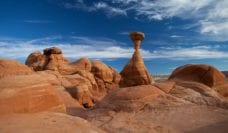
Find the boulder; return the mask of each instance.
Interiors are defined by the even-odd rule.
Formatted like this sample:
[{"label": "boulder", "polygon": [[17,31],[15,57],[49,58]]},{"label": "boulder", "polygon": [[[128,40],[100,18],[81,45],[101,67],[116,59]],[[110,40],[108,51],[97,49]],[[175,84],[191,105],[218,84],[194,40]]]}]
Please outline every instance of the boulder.
[{"label": "boulder", "polygon": [[39,71],[46,70],[50,70],[57,71],[62,68],[64,64],[68,62],[68,59],[64,58],[66,57],[63,57],[61,49],[56,47],[52,47],[43,50],[43,55],[41,52],[37,51],[32,53],[27,57],[26,62],[25,64],[30,67],[34,69],[32,70]]},{"label": "boulder", "polygon": [[30,68],[25,65],[21,64],[22,63],[15,61],[17,60],[4,59],[0,59],[0,79],[6,77],[6,76],[21,75],[28,75],[33,73],[33,72]]},{"label": "boulder", "polygon": [[65,107],[63,102],[61,98],[56,91],[56,88],[48,82],[45,78],[40,75],[36,74],[31,74],[29,75],[20,75],[7,77],[0,79],[0,115],[6,114],[17,113],[27,113],[45,111],[65,112]]},{"label": "boulder", "polygon": [[42,112],[44,113],[24,114],[11,115],[0,117],[0,131],[2,132],[13,133],[17,132],[18,133],[76,133],[74,132],[81,133],[101,133],[105,132],[92,125],[87,121],[81,118],[74,116],[67,115],[62,113],[58,113]]},{"label": "boulder", "polygon": [[67,59],[66,59],[63,57],[61,49],[60,49],[56,47],[52,47],[50,48],[44,49],[44,52],[43,52],[46,57],[46,61],[44,69],[47,70],[51,70],[58,71],[63,66],[66,61],[67,63]]},{"label": "boulder", "polygon": [[31,53],[27,58],[25,64],[31,68],[36,71],[39,71],[44,70],[44,67],[46,64],[45,65],[46,61],[46,56],[41,53],[40,51],[38,51]]},{"label": "boulder", "polygon": [[129,62],[128,62],[120,73],[122,77],[120,82],[120,86],[123,87],[133,86],[142,85],[147,85],[152,83],[152,79],[150,75],[150,74],[145,66],[145,65],[140,53],[140,46],[141,42],[144,38],[144,34],[140,32],[134,32],[130,34],[131,39],[134,41],[134,45],[135,51],[132,57]]},{"label": "boulder", "polygon": [[186,65],[179,67],[174,70],[169,78],[169,80],[176,81],[181,81],[179,80],[186,81],[193,81],[201,83],[206,85],[210,87],[216,86],[217,85],[222,84],[225,82],[225,78],[224,74],[220,72],[220,71],[213,67],[209,65],[201,64],[189,64],[187,65]]},{"label": "boulder", "polygon": [[62,54],[62,52],[60,48],[54,47],[49,47],[51,48],[47,48],[43,50],[44,55],[48,55],[46,56],[53,54]]}]

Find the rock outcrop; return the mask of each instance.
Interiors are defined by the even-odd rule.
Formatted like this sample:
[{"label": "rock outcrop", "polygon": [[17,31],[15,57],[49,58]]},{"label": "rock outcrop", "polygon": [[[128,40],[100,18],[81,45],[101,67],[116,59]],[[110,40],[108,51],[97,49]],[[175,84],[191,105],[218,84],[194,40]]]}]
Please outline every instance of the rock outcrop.
[{"label": "rock outcrop", "polygon": [[100,61],[93,61],[92,64],[92,73],[93,73],[99,89],[102,92],[107,93],[109,90],[118,88],[119,86],[119,82],[121,78],[121,77],[116,70],[111,67],[108,66]]},{"label": "rock outcrop", "polygon": [[46,111],[65,112],[65,106],[61,98],[56,91],[56,90],[53,85],[52,85],[43,77],[37,74],[33,74],[29,75],[25,75],[9,76],[1,79],[0,82],[0,115],[15,113],[28,113],[44,111]]},{"label": "rock outcrop", "polygon": [[38,51],[31,53],[27,58],[25,64],[31,68],[36,71],[40,71],[45,69],[44,68],[46,64],[47,60],[46,62],[46,56],[41,53],[40,51]]},{"label": "rock outcrop", "polygon": [[134,32],[130,34],[131,39],[134,41],[134,45],[135,51],[132,57],[125,67],[123,69],[120,74],[121,74],[122,78],[120,82],[120,86],[123,87],[131,86],[142,85],[146,85],[151,84],[152,80],[150,74],[146,68],[143,60],[140,53],[140,46],[141,42],[144,38],[144,34],[140,32]]},{"label": "rock outcrop", "polygon": [[66,59],[63,55],[61,49],[54,47],[45,49],[44,50],[42,55],[41,52],[35,52],[29,55],[26,61],[26,65],[27,65],[36,71],[52,71],[52,74],[58,75],[61,84],[72,96],[78,100],[80,104],[86,107],[90,107],[94,105],[93,104],[101,99],[111,90],[119,87],[120,76],[116,70],[110,67],[99,61],[91,61],[86,58],[81,58],[75,62],[71,62]]},{"label": "rock outcrop", "polygon": [[17,60],[0,59],[0,79],[7,76],[24,75],[32,74],[33,72],[32,70],[25,65],[20,63],[20,62],[15,61]]},{"label": "rock outcrop", "polygon": [[68,62],[68,59],[67,59],[63,57],[61,49],[60,49],[56,47],[52,47],[50,48],[44,49],[43,54],[40,53],[42,52],[37,51],[30,54],[26,60],[26,62],[25,64],[32,68],[36,71],[47,70],[52,70],[57,71],[61,69],[63,67],[64,63]]},{"label": "rock outcrop", "polygon": [[[228,82],[227,82],[224,74],[215,68],[209,65],[201,64],[196,64],[192,65],[188,64],[189,65],[186,65],[179,67],[175,70],[174,71],[169,78],[169,80],[174,81],[179,85],[183,86],[184,87],[189,87],[189,85],[194,85],[198,83],[199,84],[192,88],[195,88],[205,85],[210,88],[217,91],[219,94],[225,97],[228,97]],[[194,83],[195,82],[197,83]],[[187,83],[189,84],[186,84]]]},{"label": "rock outcrop", "polygon": [[225,82],[225,78],[224,74],[220,72],[220,71],[213,67],[208,65],[200,64],[189,64],[187,65],[186,65],[176,68],[173,72],[169,78],[169,80],[178,81],[193,81],[201,83],[206,85],[210,87],[212,87],[221,84]]}]

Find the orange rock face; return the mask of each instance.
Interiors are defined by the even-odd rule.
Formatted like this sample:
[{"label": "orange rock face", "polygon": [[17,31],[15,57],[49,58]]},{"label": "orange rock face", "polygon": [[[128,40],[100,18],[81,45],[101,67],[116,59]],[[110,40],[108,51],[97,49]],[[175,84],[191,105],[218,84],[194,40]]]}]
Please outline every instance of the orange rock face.
[{"label": "orange rock face", "polygon": [[14,113],[27,113],[45,111],[49,110],[47,111],[65,112],[65,107],[61,99],[56,92],[55,88],[49,83],[45,79],[45,78],[37,74],[32,74],[30,75],[21,75],[9,77],[2,78],[0,81],[0,115]]},{"label": "orange rock face", "polygon": [[144,34],[139,32],[134,32],[130,34],[131,38],[134,42],[134,45],[135,51],[132,57],[125,67],[123,69],[120,74],[121,74],[122,78],[120,82],[120,86],[122,87],[133,86],[140,85],[144,85],[151,84],[152,80],[150,74],[145,66],[145,65],[140,53],[140,49],[139,51],[141,41],[144,39]]},{"label": "orange rock face", "polygon": [[18,62],[14,60],[2,59],[0,59],[0,79],[7,76],[18,75],[27,75],[33,73],[33,71],[25,65]]},{"label": "orange rock face", "polygon": [[228,82],[226,82],[226,83],[215,86],[214,88],[218,93],[227,98],[228,98]]},{"label": "orange rock face", "polygon": [[165,92],[168,93],[174,88],[176,83],[171,81],[167,81],[165,82],[152,84],[155,86]]},{"label": "orange rock face", "polygon": [[186,65],[179,67],[175,70],[174,71],[169,78],[169,80],[174,80],[181,81],[179,80],[188,81],[193,81],[197,82],[202,83],[210,87],[217,86],[215,85],[221,84],[225,82],[225,76],[220,71],[213,67],[208,65],[204,65],[203,64],[199,65]]},{"label": "orange rock face", "polygon": [[101,92],[107,93],[109,90],[114,89],[119,87],[119,82],[121,77],[116,70],[110,67],[109,67],[103,63],[99,61],[93,61],[92,64],[92,73],[93,73],[99,89],[100,89]]},{"label": "orange rock face", "polygon": [[165,96],[165,93],[154,86],[150,85],[143,85],[139,86],[129,87],[117,89],[114,90],[105,97],[101,102],[97,104],[95,108],[104,108],[111,109],[117,111],[124,111],[131,112],[140,110],[145,104],[153,101],[159,97],[164,96]]},{"label": "orange rock face", "polygon": [[38,52],[34,52],[29,55],[25,63],[25,64],[31,68],[36,71],[39,71],[44,70],[44,66],[46,65],[46,56],[41,53],[42,52],[36,51]]},{"label": "orange rock face", "polygon": [[0,118],[0,126],[1,132],[13,133],[17,132],[18,133],[76,133],[74,132],[81,133],[103,133],[105,132],[92,125],[87,121],[78,117],[74,116],[75,117],[60,113],[55,113],[45,112],[43,113],[25,114],[5,116]]}]

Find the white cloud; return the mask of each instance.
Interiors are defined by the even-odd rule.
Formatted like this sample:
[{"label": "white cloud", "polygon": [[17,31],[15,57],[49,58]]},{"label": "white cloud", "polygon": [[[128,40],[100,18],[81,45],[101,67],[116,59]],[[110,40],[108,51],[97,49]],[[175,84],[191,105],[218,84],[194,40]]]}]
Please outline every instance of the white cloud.
[{"label": "white cloud", "polygon": [[127,16],[127,12],[124,10],[117,7],[115,7],[111,6],[104,2],[98,2],[97,4],[96,2],[93,6],[94,9],[97,10],[104,10],[105,11],[107,16],[112,17],[110,16],[122,15]]},{"label": "white cloud", "polygon": [[228,34],[228,22],[223,22],[219,23],[213,22],[202,22],[201,32],[204,33],[208,33],[219,34],[224,31],[225,32],[227,32]]},{"label": "white cloud", "polygon": [[149,19],[153,20],[160,20],[168,18],[177,17],[185,18],[194,17],[200,17],[200,16],[205,8],[205,7],[209,6],[215,2],[212,0],[152,0],[112,0],[113,3],[120,3],[120,4],[116,6],[122,6],[125,10],[130,11],[132,10],[135,11],[137,16],[145,16]]},{"label": "white cloud", "polygon": [[99,2],[92,4],[94,5],[89,5],[89,6],[85,4],[83,0],[81,0],[74,3],[64,3],[64,7],[67,8],[75,8],[84,10],[90,12],[94,11],[98,11],[100,10],[105,12],[106,14],[106,16],[110,17],[114,16],[119,15],[127,16],[127,14],[126,10],[119,8],[120,7],[115,7],[110,5],[105,2]]},{"label": "white cloud", "polygon": [[180,47],[176,48],[170,48],[169,50],[165,49],[162,49],[151,52],[150,57],[147,58],[165,58],[175,60],[180,60],[197,59],[209,59],[224,58],[228,58],[228,53],[226,52],[221,51],[216,48],[218,47],[204,46],[195,46],[197,47],[185,48]]},{"label": "white cloud", "polygon": [[[109,59],[126,58],[130,58],[132,55],[134,50],[133,47],[126,47],[120,46],[121,42],[110,39],[105,38],[101,39],[95,39],[87,37],[73,37],[75,40],[71,43],[67,43],[61,42],[63,43],[56,42],[56,38],[57,39],[61,38],[61,36],[51,36],[53,37],[48,37],[30,40],[18,40],[12,39],[4,40],[0,39],[0,58],[12,58],[16,59],[21,58],[26,58],[30,53],[38,50],[41,51],[46,48],[55,46],[61,48],[65,57],[75,58],[76,59],[81,57],[85,57],[99,59]],[[228,58],[228,53],[223,51],[219,50],[220,49],[219,45],[214,45],[212,46],[206,45],[197,46],[188,48],[180,47],[161,47],[157,49],[152,51],[141,49],[142,56],[146,59],[152,59],[161,58],[175,60],[201,59],[211,59],[224,58]]]}]

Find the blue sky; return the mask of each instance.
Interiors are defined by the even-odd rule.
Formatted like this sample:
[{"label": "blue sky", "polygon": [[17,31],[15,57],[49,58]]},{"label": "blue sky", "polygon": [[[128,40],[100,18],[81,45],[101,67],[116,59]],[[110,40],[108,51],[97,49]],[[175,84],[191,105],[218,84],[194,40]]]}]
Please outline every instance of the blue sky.
[{"label": "blue sky", "polygon": [[9,58],[16,59],[23,62],[30,53],[37,50],[41,50],[47,47],[56,46],[62,48],[64,55],[72,60],[75,60],[81,57],[87,57],[96,60],[101,60],[120,71],[130,58],[133,52],[133,44],[129,38],[128,33],[132,31],[140,31],[144,32],[146,37],[141,46],[141,51],[147,67],[152,74],[167,74],[180,65],[192,63],[200,63],[209,64],[214,66],[221,70],[228,70],[228,0],[135,0],[1,0],[0,5],[0,58]]}]

